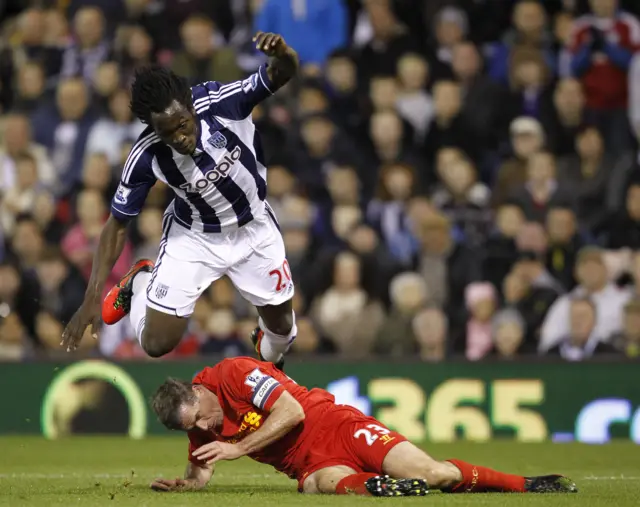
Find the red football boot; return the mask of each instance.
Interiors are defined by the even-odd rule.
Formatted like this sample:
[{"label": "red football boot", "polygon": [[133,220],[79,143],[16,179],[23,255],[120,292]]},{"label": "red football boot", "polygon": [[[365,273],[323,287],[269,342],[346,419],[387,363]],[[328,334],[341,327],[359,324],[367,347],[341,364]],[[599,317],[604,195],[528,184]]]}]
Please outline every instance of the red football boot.
[{"label": "red football boot", "polygon": [[108,293],[103,302],[102,309],[102,319],[105,324],[111,325],[116,323],[129,314],[133,292],[133,281],[136,275],[141,272],[151,272],[154,268],[154,262],[147,259],[143,259],[136,262],[132,267],[117,284]]}]

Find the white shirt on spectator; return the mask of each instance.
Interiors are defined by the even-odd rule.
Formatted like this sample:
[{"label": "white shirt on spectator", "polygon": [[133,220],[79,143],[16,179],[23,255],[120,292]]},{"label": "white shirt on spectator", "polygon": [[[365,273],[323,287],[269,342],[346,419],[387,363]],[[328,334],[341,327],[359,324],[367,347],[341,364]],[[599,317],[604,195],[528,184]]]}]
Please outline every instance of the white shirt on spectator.
[{"label": "white shirt on spectator", "polygon": [[[596,323],[592,334],[601,337],[603,342],[608,342],[613,334],[621,331],[622,327],[623,311],[624,306],[631,297],[631,291],[618,289],[614,284],[607,284],[604,289],[590,296],[596,307]],[[543,322],[538,349],[539,353],[544,353],[559,343],[570,334],[570,305],[573,298],[587,296],[584,287],[578,286],[572,292],[557,299],[550,308]]]},{"label": "white shirt on spectator", "polygon": [[121,150],[124,143],[129,140],[133,145],[146,126],[137,120],[128,124],[121,124],[109,119],[101,119],[90,130],[87,142],[86,151],[86,155],[101,153],[105,154],[111,166],[118,166],[122,161],[122,155]]}]

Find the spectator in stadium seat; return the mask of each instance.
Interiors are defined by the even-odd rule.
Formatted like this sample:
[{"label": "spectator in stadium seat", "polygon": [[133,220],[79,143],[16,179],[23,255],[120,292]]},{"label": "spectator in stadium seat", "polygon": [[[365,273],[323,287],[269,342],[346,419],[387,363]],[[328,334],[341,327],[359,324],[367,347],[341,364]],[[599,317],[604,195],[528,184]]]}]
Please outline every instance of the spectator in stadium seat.
[{"label": "spectator in stadium seat", "polygon": [[72,42],[72,37],[70,31],[69,23],[63,12],[59,9],[53,8],[49,8],[44,12],[45,20],[45,24],[44,37],[43,41],[45,45],[60,48],[62,53],[67,46]]},{"label": "spectator in stadium seat", "polygon": [[[261,8],[255,18],[256,31],[271,32],[281,34],[288,44],[297,49],[302,64],[313,64],[321,67],[332,52],[347,45],[348,41],[348,21],[346,9],[343,0],[330,0],[323,2],[305,1],[292,4],[289,0],[263,0]],[[384,12],[379,15],[384,16]]]},{"label": "spectator in stadium seat", "polygon": [[597,318],[597,305],[587,297],[572,299],[569,304],[569,331],[567,335],[561,338],[560,342],[545,353],[549,355],[558,355],[566,361],[581,361],[589,359],[598,354],[612,353],[615,349],[600,337],[596,326]]},{"label": "spectator in stadium seat", "polygon": [[509,67],[512,61],[514,51],[523,47],[537,50],[541,52],[549,68],[555,73],[556,61],[556,56],[553,50],[553,37],[547,26],[547,16],[543,5],[535,0],[524,0],[517,3],[513,10],[512,19],[512,27],[505,34],[501,41],[492,45],[490,49],[491,57],[488,63],[488,74],[495,81],[506,85],[509,80]]},{"label": "spectator in stadium seat", "polygon": [[571,208],[558,206],[550,209],[547,215],[546,224],[546,230],[549,242],[549,246],[546,255],[546,266],[550,274],[561,283],[565,290],[570,291],[575,287],[574,267],[578,253],[585,245],[578,232],[576,216]]},{"label": "spectator in stadium seat", "polygon": [[[199,352],[203,354],[216,354],[225,357],[229,357],[244,356],[250,354],[250,349],[246,348],[243,342],[235,336],[236,324],[235,315],[231,309],[213,309],[210,313],[207,319],[207,328],[208,338],[200,347]],[[181,355],[194,355],[198,352],[195,349],[192,354],[188,354],[185,349]]]},{"label": "spectator in stadium seat", "polygon": [[511,59],[509,78],[510,92],[510,104],[508,114],[508,120],[521,116],[529,116],[540,120],[553,109],[552,98],[552,90],[549,86],[550,78],[550,71],[542,53],[538,50],[526,47],[514,49]]},{"label": "spectator in stadium seat", "polygon": [[333,268],[333,281],[331,287],[312,303],[311,315],[321,334],[329,339],[334,345],[338,353],[347,356],[366,356],[370,351],[374,340],[384,322],[385,315],[381,303],[370,298],[362,286],[361,274],[362,266],[357,256],[349,252],[342,252],[335,257]]},{"label": "spectator in stadium seat", "polygon": [[624,306],[623,328],[621,332],[613,337],[612,344],[618,352],[622,354],[625,358],[637,360],[640,359],[640,300],[636,299],[632,299]]},{"label": "spectator in stadium seat", "polygon": [[[441,5],[433,16],[433,21],[431,24],[427,18],[427,24],[432,25],[426,27],[427,34],[434,34],[428,42],[427,53],[430,58],[431,72],[434,80],[449,79],[453,77],[452,63],[453,55],[453,47],[466,39],[470,28],[468,15],[464,10],[452,5]],[[428,7],[435,2],[425,2],[425,7]]]},{"label": "spectator in stadium seat", "polygon": [[460,149],[475,162],[480,158],[481,146],[481,141],[474,137],[473,129],[466,121],[462,114],[462,93],[460,85],[454,81],[438,81],[433,85],[434,117],[429,127],[424,143],[424,150],[428,166],[432,172],[435,164],[435,160],[438,150],[443,147],[455,147]]},{"label": "spectator in stadium seat", "polygon": [[4,318],[0,318],[0,350],[4,349],[9,359],[21,357],[27,336],[33,336],[35,325],[34,317],[38,310],[38,296],[37,285],[34,278],[25,273],[21,273],[14,264],[2,263],[0,267],[0,304],[3,308]]},{"label": "spectator in stadium seat", "polygon": [[56,203],[52,194],[48,192],[39,192],[35,199],[33,209],[33,218],[43,234],[45,239],[48,244],[55,244],[60,242],[66,230],[65,224],[56,217]]},{"label": "spectator in stadium seat", "polygon": [[114,195],[116,188],[111,168],[109,165],[109,161],[104,153],[97,152],[86,157],[82,173],[81,188],[86,189],[95,190],[101,193],[105,199],[109,199]]},{"label": "spectator in stadium seat", "polygon": [[465,346],[465,358],[471,361],[476,361],[485,357],[491,350],[493,345],[492,334],[492,320],[496,310],[497,304],[497,292],[494,286],[488,282],[474,282],[465,287],[465,306],[469,315],[466,323]]},{"label": "spectator in stadium seat", "polygon": [[448,343],[448,321],[447,317],[441,309],[436,307],[430,307],[422,310],[415,316],[412,322],[412,329],[418,345],[418,353],[420,360],[427,362],[439,362],[444,360],[449,356]]},{"label": "spectator in stadium seat", "polygon": [[552,206],[561,205],[572,207],[574,203],[574,197],[570,186],[558,181],[556,175],[556,160],[550,152],[543,151],[530,156],[527,166],[527,181],[523,186],[513,192],[511,197],[523,210],[528,220],[544,223],[548,211]]},{"label": "spectator in stadium seat", "polygon": [[[78,196],[76,206],[76,212],[79,222],[68,231],[62,241],[61,247],[65,255],[69,260],[82,274],[85,280],[89,279],[94,254],[102,228],[107,217],[107,210],[104,198],[96,190],[83,190]],[[111,286],[117,283],[120,278],[128,271],[132,263],[132,249],[131,244],[127,242],[122,253],[114,267],[105,286],[105,295]]]},{"label": "spectator in stadium seat", "polygon": [[386,247],[397,262],[403,265],[409,265],[418,248],[416,240],[411,230],[407,213],[408,203],[417,186],[415,170],[412,166],[400,163],[390,163],[383,166],[380,171],[376,195],[370,202],[366,210],[367,222],[375,228]]},{"label": "spectator in stadium seat", "polygon": [[484,252],[482,270],[482,277],[497,287],[501,287],[505,277],[510,271],[518,256],[515,240],[519,230],[524,225],[525,219],[522,210],[518,205],[507,202],[498,208],[495,218],[495,229],[490,234],[484,244]]},{"label": "spectator in stadium seat", "polygon": [[119,87],[121,80],[120,67],[115,61],[109,60],[101,63],[95,71],[93,80],[91,84],[92,88],[92,93],[91,104],[96,113],[102,116],[108,114],[109,110],[109,100]]},{"label": "spectator in stadium seat", "polygon": [[82,303],[86,286],[84,279],[68,262],[57,247],[47,247],[44,251],[36,266],[36,272],[39,285],[39,300],[42,311],[47,311],[59,321],[65,323],[69,321],[75,311]]},{"label": "spectator in stadium seat", "polygon": [[607,221],[603,223],[601,230],[605,234],[607,248],[612,249],[619,249],[623,248],[640,249],[640,179],[632,181],[626,192],[625,208],[611,215]]},{"label": "spectator in stadium seat", "polygon": [[526,324],[523,318],[517,310],[507,308],[497,312],[492,321],[493,343],[493,348],[491,356],[504,360],[511,360],[516,359],[527,349],[524,345],[525,339]]},{"label": "spectator in stadium seat", "polygon": [[619,289],[608,280],[608,275],[601,251],[593,247],[585,247],[579,252],[575,268],[578,285],[572,292],[561,297],[551,306],[542,327],[538,351],[545,352],[557,345],[565,337],[569,335],[570,305],[572,299],[588,297],[592,300],[596,308],[596,322],[594,332],[596,336],[605,341],[610,339],[612,335],[620,331],[622,327],[623,307],[631,297],[630,293]]},{"label": "spectator in stadium seat", "polygon": [[48,93],[45,95],[45,80],[44,69],[41,64],[34,62],[27,62],[19,67],[17,73],[17,80],[15,88],[15,94],[12,111],[27,115],[32,114],[39,106],[42,101],[48,99]]},{"label": "spectator in stadium seat", "polygon": [[419,144],[424,140],[429,125],[433,117],[434,111],[433,99],[427,91],[427,85],[430,78],[428,62],[420,55],[415,53],[407,53],[398,60],[397,73],[400,86],[396,106],[399,115],[410,124],[414,132],[414,143]]},{"label": "spectator in stadium seat", "polygon": [[628,79],[629,99],[628,113],[633,136],[634,135],[636,141],[640,141],[640,50],[634,54],[630,67]]},{"label": "spectator in stadium seat", "polygon": [[21,214],[26,213],[30,213],[33,209],[36,197],[39,192],[44,190],[38,182],[37,165],[36,159],[27,152],[15,158],[16,176],[16,181],[13,187],[6,190],[0,201],[0,224],[6,234],[12,234],[16,217]]},{"label": "spectator in stadium seat", "polygon": [[406,134],[406,126],[395,111],[378,111],[371,116],[369,127],[370,136],[373,146],[369,164],[379,170],[371,170],[370,166],[366,167],[366,174],[362,172],[364,196],[368,197],[372,196],[379,177],[378,171],[386,164],[403,163],[414,167],[416,171],[416,183],[419,189],[425,182],[426,173],[425,161],[421,154],[414,148]]},{"label": "spectator in stadium seat", "polygon": [[140,236],[140,242],[136,247],[133,255],[135,260],[146,259],[152,259],[157,258],[160,242],[162,238],[162,228],[163,210],[155,207],[145,207],[137,219],[137,231]]},{"label": "spectator in stadium seat", "polygon": [[[51,359],[64,357],[65,351],[60,348],[60,337],[64,328],[63,324],[52,314],[42,310],[36,317],[36,334],[38,342],[41,347],[36,350],[37,357]],[[89,336],[89,329],[88,327],[84,337],[77,351],[79,358],[90,356],[97,353],[98,342]]]},{"label": "spectator in stadium seat", "polygon": [[120,148],[124,142],[134,142],[146,127],[140,121],[133,117],[129,107],[130,95],[129,91],[121,88],[114,91],[108,98],[107,113],[92,126],[87,139],[86,155],[102,153],[107,156],[109,164],[114,167],[119,166]]},{"label": "spectator in stadium seat", "polygon": [[27,358],[28,350],[26,346],[27,340],[27,332],[17,314],[13,313],[6,316],[0,317],[0,361],[6,362],[11,361],[20,361]]},{"label": "spectator in stadium seat", "polygon": [[89,84],[93,82],[94,76],[100,64],[110,58],[112,52],[110,43],[105,37],[105,21],[103,13],[100,9],[92,6],[80,8],[75,14],[73,20],[73,29],[75,40],[64,52],[61,73],[62,78],[82,78]]},{"label": "spectator in stadium seat", "polygon": [[396,106],[398,98],[399,84],[395,75],[388,76],[384,75],[374,76],[369,80],[369,98],[373,112],[380,112],[391,111],[396,112]]},{"label": "spectator in stadium seat", "polygon": [[55,170],[47,154],[45,147],[33,141],[32,134],[32,127],[27,117],[21,114],[8,114],[4,120],[4,131],[0,148],[0,191],[5,192],[15,186],[17,178],[16,163],[16,158],[23,154],[28,153],[35,158],[37,164],[38,180],[42,185],[49,187],[54,185],[56,178]]},{"label": "spectator in stadium seat", "polygon": [[451,224],[448,218],[437,212],[423,218],[420,224],[417,224],[417,234],[421,244],[421,249],[415,263],[416,269],[425,278],[429,292],[430,302],[443,308],[448,316],[452,332],[459,332],[460,326],[464,326],[464,295],[465,287],[470,283],[480,278],[480,264],[477,255],[466,245],[454,242],[452,235]]},{"label": "spectator in stadium seat", "polygon": [[324,114],[314,114],[303,119],[300,126],[301,142],[299,147],[293,154],[293,160],[290,168],[300,183],[302,188],[312,201],[322,201],[328,198],[324,183],[324,175],[335,165],[339,165],[344,162],[351,163],[358,167],[358,156],[352,152],[348,138],[341,134],[335,124]]},{"label": "spectator in stadium seat", "polygon": [[419,51],[419,45],[407,28],[397,18],[393,11],[390,0],[367,0],[364,4],[372,28],[373,38],[361,50],[357,59],[357,66],[359,73],[359,80],[361,85],[367,83],[370,78],[377,75],[395,75],[397,60],[406,53]]},{"label": "spectator in stadium seat", "polygon": [[117,60],[119,63],[123,79],[122,84],[128,88],[133,81],[136,69],[146,65],[150,65],[156,62],[155,48],[154,41],[144,27],[140,26],[132,26],[127,29],[125,40],[123,46],[117,55]]},{"label": "spectator in stadium seat", "polygon": [[297,356],[321,354],[326,352],[326,348],[324,348],[320,337],[313,322],[310,318],[296,315],[296,322],[298,329],[298,335],[291,348],[288,354],[293,354]]},{"label": "spectator in stadium seat", "polygon": [[395,273],[406,266],[399,264],[378,237],[373,229],[366,224],[362,223],[354,227],[349,235],[347,242],[350,250],[358,256],[362,265],[362,275],[363,287],[373,298],[382,302],[386,307],[390,306],[388,289],[389,283]]},{"label": "spectator in stadium seat", "polygon": [[544,298],[548,300],[547,308],[554,299],[560,294],[564,292],[564,287],[550,274],[545,265],[545,257],[536,251],[519,251],[518,259],[513,267],[514,271],[525,279],[531,289],[539,289],[551,291],[554,294],[549,298]]},{"label": "spectator in stadium seat", "polygon": [[47,31],[51,29],[50,17],[46,11],[39,8],[31,8],[23,11],[18,20],[16,37],[20,42],[12,48],[12,58],[15,68],[19,69],[28,62],[42,66],[49,85],[53,83],[61,71],[63,51],[59,45],[47,40]]},{"label": "spectator in stadium seat", "polygon": [[577,134],[586,123],[587,115],[585,109],[585,97],[583,87],[580,81],[572,78],[564,78],[557,83],[553,95],[553,109],[541,118],[548,140],[548,148],[557,156],[565,156],[575,154]]},{"label": "spectator in stadium seat", "polygon": [[378,355],[382,355],[386,357],[404,357],[415,354],[418,350],[418,343],[414,334],[413,319],[426,305],[432,303],[430,289],[424,279],[419,274],[412,272],[403,272],[394,277],[389,286],[389,291],[391,303],[391,309],[373,345],[373,352]]},{"label": "spectator in stadium seat", "polygon": [[55,107],[44,108],[35,113],[32,119],[35,140],[48,148],[56,172],[58,176],[55,186],[55,193],[59,196],[65,195],[80,180],[86,143],[89,132],[95,120],[95,116],[90,108],[90,98],[86,84],[81,79],[71,78],[62,81],[58,84]]},{"label": "spectator in stadium seat", "polygon": [[302,81],[298,94],[296,106],[296,112],[298,117],[304,117],[311,114],[321,114],[328,113],[329,105],[329,100],[321,82],[315,79],[306,79]]},{"label": "spectator in stadium seat", "polygon": [[630,147],[630,131],[627,113],[628,99],[628,86],[627,75],[634,52],[640,48],[640,22],[632,15],[618,9],[619,0],[590,0],[592,13],[577,19],[574,25],[574,31],[570,43],[571,57],[570,70],[572,75],[580,79],[585,87],[587,106],[592,121],[596,123],[604,135],[607,150],[613,153],[621,153]]},{"label": "spectator in stadium seat", "polygon": [[340,128],[355,139],[360,140],[367,136],[365,121],[365,111],[368,106],[367,98],[358,92],[358,75],[355,62],[350,53],[346,51],[335,51],[329,58],[325,66],[325,78],[330,100],[330,114]]},{"label": "spectator in stadium seat", "polygon": [[464,41],[456,44],[452,49],[452,67],[455,78],[460,85],[462,100],[461,115],[473,135],[482,140],[484,149],[497,147],[498,142],[497,133],[502,131],[502,123],[499,113],[499,107],[508,97],[504,89],[496,84],[488,77],[482,74],[483,61],[478,49],[472,42]]},{"label": "spectator in stadium seat", "polygon": [[305,296],[312,297],[319,293],[320,281],[317,279],[322,275],[314,270],[314,261],[316,261],[317,253],[311,246],[312,242],[310,233],[307,225],[303,223],[290,223],[286,225],[281,224],[284,243],[287,254],[287,258],[293,279]]},{"label": "spectator in stadium seat", "polygon": [[498,170],[492,194],[492,202],[494,207],[498,207],[503,204],[514,190],[525,183],[527,178],[527,165],[530,157],[542,149],[545,143],[545,136],[540,124],[536,119],[525,117],[520,117],[513,120],[510,125],[510,139],[513,152],[513,156],[504,162]]},{"label": "spectator in stadium seat", "polygon": [[597,227],[603,218],[603,211],[607,211],[608,183],[616,161],[615,157],[605,153],[603,140],[599,131],[594,127],[586,127],[577,134],[576,141],[576,155],[566,157],[558,161],[558,180],[570,186],[572,192],[575,196],[577,207],[577,215],[581,228],[591,230]]},{"label": "spectator in stadium seat", "polygon": [[466,158],[461,158],[450,165],[445,172],[438,173],[442,183],[432,195],[431,200],[434,206],[448,216],[452,223],[462,235],[466,244],[472,247],[482,246],[488,235],[491,227],[492,214],[489,208],[491,193],[489,188],[484,184],[479,182],[477,171],[473,164]]},{"label": "spectator in stadium seat", "polygon": [[11,238],[11,250],[22,271],[32,271],[36,266],[43,252],[45,244],[42,232],[33,218],[28,215],[21,215],[17,217],[13,234]]},{"label": "spectator in stadium seat", "polygon": [[243,73],[237,65],[235,51],[230,47],[216,47],[216,28],[211,19],[203,16],[192,16],[184,21],[180,29],[180,34],[184,50],[176,53],[171,64],[172,71],[181,76],[189,76],[190,84],[194,85],[202,82],[216,80],[222,82],[231,82],[243,78]]},{"label": "spectator in stadium seat", "polygon": [[281,218],[282,208],[286,200],[292,196],[294,191],[294,186],[296,181],[293,175],[285,165],[275,164],[268,166],[267,173],[267,199],[276,217]]}]

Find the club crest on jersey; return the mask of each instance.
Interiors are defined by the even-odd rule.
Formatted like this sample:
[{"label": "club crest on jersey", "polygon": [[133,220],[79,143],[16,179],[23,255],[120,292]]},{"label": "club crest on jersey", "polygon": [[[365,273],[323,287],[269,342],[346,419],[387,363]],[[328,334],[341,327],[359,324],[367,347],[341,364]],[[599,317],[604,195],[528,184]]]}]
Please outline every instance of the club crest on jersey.
[{"label": "club crest on jersey", "polygon": [[167,294],[169,287],[163,284],[159,284],[156,288],[155,293],[157,299],[161,299],[165,297]]},{"label": "club crest on jersey", "polygon": [[225,136],[219,131],[215,131],[212,135],[208,140],[208,143],[217,149],[224,149],[227,145],[227,140]]}]

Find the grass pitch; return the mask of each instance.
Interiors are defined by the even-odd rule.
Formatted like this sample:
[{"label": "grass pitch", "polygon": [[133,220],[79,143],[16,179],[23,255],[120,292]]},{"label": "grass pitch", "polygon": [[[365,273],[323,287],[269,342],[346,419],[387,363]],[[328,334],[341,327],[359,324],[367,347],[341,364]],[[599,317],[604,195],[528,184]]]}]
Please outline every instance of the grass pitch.
[{"label": "grass pitch", "polygon": [[338,506],[396,504],[409,505],[500,506],[640,506],[640,447],[627,443],[615,443],[604,446],[590,446],[575,444],[521,444],[502,442],[487,444],[458,443],[447,445],[426,445],[425,449],[437,458],[457,458],[507,471],[526,475],[562,473],[572,477],[578,485],[579,493],[575,495],[527,495],[505,494],[449,495],[436,493],[420,498],[381,498],[304,496],[296,492],[296,483],[270,468],[244,459],[219,465],[212,482],[206,490],[193,493],[155,493],[147,487],[155,476],[173,477],[182,475],[186,461],[186,442],[184,438],[170,437],[133,441],[117,437],[78,437],[66,440],[46,441],[39,437],[0,437],[0,506],[114,506],[192,507],[196,506],[239,507]]}]

